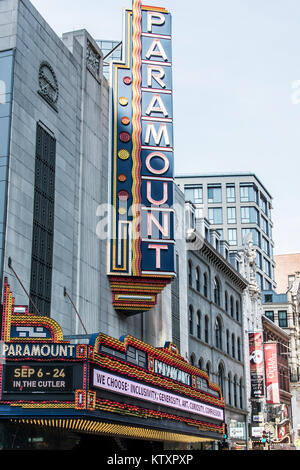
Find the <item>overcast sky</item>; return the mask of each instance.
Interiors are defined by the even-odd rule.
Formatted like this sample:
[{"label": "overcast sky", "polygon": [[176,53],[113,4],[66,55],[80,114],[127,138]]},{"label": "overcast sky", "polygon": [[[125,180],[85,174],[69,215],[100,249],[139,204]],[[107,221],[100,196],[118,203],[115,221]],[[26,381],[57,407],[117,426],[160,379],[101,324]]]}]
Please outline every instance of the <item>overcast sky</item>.
[{"label": "overcast sky", "polygon": [[[300,252],[300,218],[299,205],[300,169],[300,0],[191,0],[187,2],[180,0],[148,0],[143,3],[167,8],[172,14],[173,22],[174,135],[175,141],[175,174],[190,173],[245,171],[255,172],[274,198],[273,210],[275,254]],[[122,10],[132,6],[132,0],[32,0],[33,4],[59,36],[64,32],[84,28],[96,39],[122,40]]]}]

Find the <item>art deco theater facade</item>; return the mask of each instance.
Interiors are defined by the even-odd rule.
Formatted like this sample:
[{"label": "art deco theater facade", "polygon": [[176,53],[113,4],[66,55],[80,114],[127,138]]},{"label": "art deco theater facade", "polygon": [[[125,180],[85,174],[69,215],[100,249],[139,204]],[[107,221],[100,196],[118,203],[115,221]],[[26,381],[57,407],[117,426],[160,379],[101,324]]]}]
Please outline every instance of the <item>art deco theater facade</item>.
[{"label": "art deco theater facade", "polygon": [[71,448],[95,438],[113,449],[121,439],[123,448],[151,442],[162,449],[221,440],[224,432],[224,401],[220,388],[202,371],[188,362],[187,300],[182,294],[177,335],[180,341],[180,350],[172,341],[171,286],[175,271],[175,245],[181,267],[186,266],[184,240],[175,241],[173,162],[173,140],[171,15],[163,8],[144,6],[137,0],[124,13],[122,60],[111,64],[110,84],[103,73],[103,54],[95,40],[84,30],[67,33],[60,40],[28,0],[0,0],[0,77],[1,267],[0,444],[2,448]]}]

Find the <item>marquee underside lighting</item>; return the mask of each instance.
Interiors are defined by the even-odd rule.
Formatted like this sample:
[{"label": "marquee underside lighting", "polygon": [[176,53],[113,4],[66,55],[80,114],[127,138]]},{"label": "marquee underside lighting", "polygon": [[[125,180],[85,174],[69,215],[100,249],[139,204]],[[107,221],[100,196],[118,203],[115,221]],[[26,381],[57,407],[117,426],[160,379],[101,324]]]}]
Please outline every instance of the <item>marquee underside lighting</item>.
[{"label": "marquee underside lighting", "polygon": [[140,427],[136,427],[109,423],[86,419],[14,419],[9,421],[13,423],[42,427],[45,428],[56,428],[62,430],[106,436],[117,436],[125,438],[134,438],[138,439],[162,441],[177,442],[187,442],[191,443],[212,441],[213,439],[192,435],[156,430]]}]

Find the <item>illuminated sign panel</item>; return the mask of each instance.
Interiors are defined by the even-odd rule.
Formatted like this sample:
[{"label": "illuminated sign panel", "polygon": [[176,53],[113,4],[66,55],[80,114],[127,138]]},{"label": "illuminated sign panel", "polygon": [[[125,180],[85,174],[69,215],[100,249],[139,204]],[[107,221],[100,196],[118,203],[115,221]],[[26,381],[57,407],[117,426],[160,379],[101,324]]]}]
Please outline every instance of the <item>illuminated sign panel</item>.
[{"label": "illuminated sign panel", "polygon": [[140,0],[133,0],[133,8],[125,12],[123,49],[124,55],[122,63],[113,63],[111,72],[112,84],[111,106],[112,110],[112,125],[111,142],[112,152],[111,175],[111,228],[109,252],[109,274],[115,308],[127,314],[133,314],[150,309],[156,304],[156,296],[174,276],[174,243],[173,176],[173,125],[172,80],[171,15],[163,8],[142,6]]},{"label": "illuminated sign panel", "polygon": [[174,344],[167,342],[163,348],[157,348],[129,335],[116,339],[103,333],[91,335],[89,344],[72,344],[64,340],[60,326],[51,318],[30,314],[26,306],[16,306],[6,278],[4,285],[0,350],[0,417],[14,416],[17,420],[47,418],[58,423],[63,421],[63,426],[68,429],[68,421],[73,418],[80,419],[84,429],[89,429],[89,421],[93,420],[95,426],[103,421],[128,427],[137,426],[139,430],[146,429],[181,433],[183,439],[198,438],[203,439],[203,435],[220,440],[224,432],[224,400],[219,386],[211,382],[207,374],[183,359]]},{"label": "illuminated sign panel", "polygon": [[163,405],[179,410],[197,414],[208,417],[212,417],[222,421],[224,418],[224,414],[223,410],[200,403],[159,389],[155,387],[150,387],[146,385],[141,385],[136,382],[95,369],[93,377],[93,385],[98,388],[115,392],[138,399],[151,402],[159,405]]},{"label": "illuminated sign panel", "polygon": [[50,392],[73,392],[73,370],[72,366],[66,366],[58,363],[49,365],[41,365],[32,363],[34,364],[18,365],[5,365],[5,373],[4,392],[22,393],[29,392],[41,393]]}]

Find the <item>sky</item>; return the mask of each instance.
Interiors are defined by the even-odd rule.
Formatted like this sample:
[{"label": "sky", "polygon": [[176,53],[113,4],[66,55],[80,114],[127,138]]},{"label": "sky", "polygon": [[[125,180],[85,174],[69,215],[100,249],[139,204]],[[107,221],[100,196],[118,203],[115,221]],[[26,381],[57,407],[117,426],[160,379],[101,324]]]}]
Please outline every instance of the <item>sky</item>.
[{"label": "sky", "polygon": [[[275,255],[279,254],[300,252],[300,215],[299,208],[300,160],[300,0],[192,0],[188,2],[180,0],[146,0],[145,4],[166,7],[172,15],[174,137],[175,145],[175,174],[244,171],[255,173],[273,197],[273,211]],[[123,8],[131,8],[132,0],[30,0],[57,34],[84,28],[96,39],[122,40]]]}]

